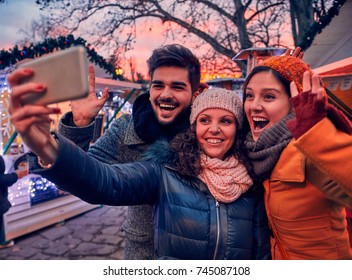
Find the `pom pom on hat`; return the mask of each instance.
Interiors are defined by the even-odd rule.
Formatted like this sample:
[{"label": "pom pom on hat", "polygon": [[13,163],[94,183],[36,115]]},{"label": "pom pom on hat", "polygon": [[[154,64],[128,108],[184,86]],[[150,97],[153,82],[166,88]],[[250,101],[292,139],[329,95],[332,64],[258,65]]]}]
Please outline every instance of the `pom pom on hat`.
[{"label": "pom pom on hat", "polygon": [[265,60],[260,66],[265,66],[270,68],[276,71],[282,75],[286,79],[290,82],[294,81],[296,85],[299,92],[302,92],[303,88],[302,86],[303,74],[304,72],[309,71],[312,73],[311,69],[300,59],[295,57],[289,56],[274,56]]},{"label": "pom pom on hat", "polygon": [[243,120],[243,107],[241,99],[236,92],[229,90],[221,88],[211,88],[204,91],[197,97],[195,99],[192,105],[192,109],[190,117],[190,123],[193,124],[196,120],[199,114],[205,110],[214,108],[223,109],[233,113],[236,119],[238,127],[241,129]]}]

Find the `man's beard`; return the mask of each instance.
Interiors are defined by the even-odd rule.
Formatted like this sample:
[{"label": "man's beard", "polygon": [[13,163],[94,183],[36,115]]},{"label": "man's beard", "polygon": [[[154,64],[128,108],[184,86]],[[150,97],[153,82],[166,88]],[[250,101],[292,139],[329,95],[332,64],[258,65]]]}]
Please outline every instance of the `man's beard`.
[{"label": "man's beard", "polygon": [[167,128],[168,126],[172,126],[184,123],[189,123],[189,121],[191,110],[191,106],[190,106],[186,108],[185,108],[177,114],[175,118],[170,122],[161,122],[158,117],[156,112],[154,111],[155,116],[159,123],[163,128]]}]

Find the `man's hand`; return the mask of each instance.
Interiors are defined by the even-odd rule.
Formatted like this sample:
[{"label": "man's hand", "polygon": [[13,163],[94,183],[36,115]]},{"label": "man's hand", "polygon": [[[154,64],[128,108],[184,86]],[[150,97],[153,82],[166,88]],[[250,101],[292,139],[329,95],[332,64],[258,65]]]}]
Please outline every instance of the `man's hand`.
[{"label": "man's hand", "polygon": [[93,121],[95,117],[99,112],[108,98],[109,97],[108,92],[108,88],[105,88],[101,97],[97,98],[95,90],[95,73],[94,68],[91,63],[89,66],[89,92],[87,97],[82,99],[71,101],[71,108],[75,125],[80,127],[89,125]]},{"label": "man's hand", "polygon": [[60,114],[60,108],[51,108],[45,105],[22,105],[22,97],[29,93],[33,93],[42,94],[46,89],[46,85],[42,83],[35,83],[31,82],[20,84],[24,79],[34,74],[34,72],[30,69],[17,69],[8,76],[8,81],[10,85],[12,92],[10,96],[10,101],[9,112],[11,116],[11,121],[24,142],[32,151],[42,158],[45,163],[50,163],[54,162],[57,156],[58,146],[55,139],[54,140],[50,133],[50,122],[51,124],[50,114]]}]

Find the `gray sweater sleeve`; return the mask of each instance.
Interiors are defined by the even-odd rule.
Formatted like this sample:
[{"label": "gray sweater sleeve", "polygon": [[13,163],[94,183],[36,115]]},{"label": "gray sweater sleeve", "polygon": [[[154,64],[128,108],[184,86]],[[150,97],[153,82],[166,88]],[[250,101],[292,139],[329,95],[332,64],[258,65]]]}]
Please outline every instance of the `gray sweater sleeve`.
[{"label": "gray sweater sleeve", "polygon": [[[59,130],[59,134],[64,136],[88,153],[92,157],[102,162],[111,164],[122,163],[137,161],[140,156],[140,149],[134,145],[126,145],[124,142],[126,135],[126,131],[131,120],[131,115],[123,115],[118,119],[114,120],[110,126],[97,141],[90,145],[90,142],[93,136],[94,128],[94,121],[89,126],[83,127],[75,127],[72,121],[72,113],[68,112],[60,121]],[[142,145],[141,150],[145,149],[144,145]]]},{"label": "gray sweater sleeve", "polygon": [[58,130],[59,133],[69,139],[86,152],[89,148],[90,143],[93,137],[95,123],[94,121],[90,124],[88,126],[80,127],[74,126],[72,112],[68,112],[61,118],[59,123]]}]

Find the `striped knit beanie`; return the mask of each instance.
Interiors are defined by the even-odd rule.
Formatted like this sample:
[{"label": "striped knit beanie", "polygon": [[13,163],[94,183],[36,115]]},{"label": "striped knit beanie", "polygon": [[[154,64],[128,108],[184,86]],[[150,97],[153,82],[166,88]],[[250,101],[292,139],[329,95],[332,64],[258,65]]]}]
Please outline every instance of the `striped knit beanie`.
[{"label": "striped knit beanie", "polygon": [[260,66],[265,66],[270,68],[276,71],[282,75],[286,79],[290,82],[294,81],[296,85],[299,92],[302,92],[303,88],[302,86],[303,74],[306,71],[310,71],[312,75],[312,71],[301,59],[290,56],[274,56],[265,60]]},{"label": "striped knit beanie", "polygon": [[195,99],[192,105],[192,109],[190,117],[190,122],[191,126],[195,121],[200,113],[207,109],[211,109],[215,108],[222,109],[226,110],[234,114],[237,122],[237,125],[241,130],[243,121],[243,109],[242,100],[236,92],[222,88],[211,88],[206,90],[201,94],[197,97]]}]

